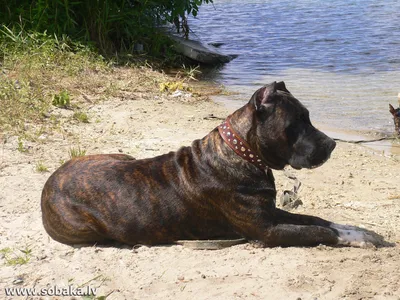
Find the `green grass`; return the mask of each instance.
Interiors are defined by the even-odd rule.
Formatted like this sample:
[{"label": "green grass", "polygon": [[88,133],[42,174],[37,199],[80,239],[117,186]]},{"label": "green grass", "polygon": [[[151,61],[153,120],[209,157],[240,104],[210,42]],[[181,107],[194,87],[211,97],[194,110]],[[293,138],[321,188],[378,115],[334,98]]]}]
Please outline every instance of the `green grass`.
[{"label": "green grass", "polygon": [[70,96],[68,92],[69,91],[62,91],[59,93],[54,95],[53,97],[52,104],[55,106],[63,108],[66,108],[70,106]]},{"label": "green grass", "polygon": [[199,70],[199,66],[193,67],[192,66],[186,67],[184,63],[182,66],[182,72],[186,80],[194,80],[196,81],[198,76],[199,76],[203,73]]},{"label": "green grass", "polygon": [[36,167],[36,171],[40,173],[47,172],[49,171],[47,167],[45,166],[43,162],[39,161],[38,163],[37,161]]},{"label": "green grass", "polygon": [[89,119],[87,114],[83,112],[79,111],[78,111],[73,114],[73,118],[78,121],[84,123],[89,123]]},{"label": "green grass", "polygon": [[[0,134],[12,135],[22,137],[27,141],[36,141],[39,136],[44,133],[50,135],[55,131],[63,131],[64,127],[69,125],[64,113],[55,108],[70,109],[74,111],[72,119],[85,123],[89,123],[89,117],[84,111],[87,107],[112,98],[124,97],[128,94],[135,92],[158,92],[162,83],[165,90],[172,91],[177,88],[189,90],[186,81],[194,80],[199,72],[197,68],[184,67],[180,74],[180,78],[169,78],[160,72],[155,71],[152,67],[159,68],[163,63],[156,60],[151,60],[151,66],[147,60],[148,56],[141,55],[137,56],[129,55],[125,62],[121,57],[121,53],[116,54],[114,58],[105,59],[92,47],[70,39],[65,35],[57,36],[46,33],[30,32],[26,31],[22,28],[9,28],[0,24]],[[18,144],[18,151],[23,152],[29,151],[20,138]],[[116,61],[124,65],[116,67]],[[99,118],[94,121],[99,123]]]},{"label": "green grass", "polygon": [[4,26],[0,27],[0,132],[8,132],[18,135],[26,134],[26,125],[33,127],[42,125],[51,126],[48,116],[54,106],[66,108],[71,105],[71,99],[76,95],[80,95],[76,88],[86,84],[85,80],[89,74],[101,72],[109,72],[110,69],[104,58],[88,46],[72,41],[66,36],[58,37],[44,33],[32,33],[10,29]]},{"label": "green grass", "polygon": [[30,249],[27,245],[26,247],[22,249],[14,250],[9,247],[1,249],[0,248],[0,253],[3,258],[5,261],[5,265],[10,266],[22,265],[26,264],[30,261],[32,254],[32,249]]},{"label": "green grass", "polygon": [[78,148],[72,147],[69,149],[69,156],[71,159],[74,158],[84,156],[86,155],[86,150],[80,148],[80,146],[76,147]]},{"label": "green grass", "polygon": [[9,247],[4,248],[0,249],[0,254],[4,257],[9,254],[12,253],[12,249]]},{"label": "green grass", "polygon": [[18,143],[17,150],[22,153],[27,152],[27,150],[24,145],[21,137],[18,137]]}]

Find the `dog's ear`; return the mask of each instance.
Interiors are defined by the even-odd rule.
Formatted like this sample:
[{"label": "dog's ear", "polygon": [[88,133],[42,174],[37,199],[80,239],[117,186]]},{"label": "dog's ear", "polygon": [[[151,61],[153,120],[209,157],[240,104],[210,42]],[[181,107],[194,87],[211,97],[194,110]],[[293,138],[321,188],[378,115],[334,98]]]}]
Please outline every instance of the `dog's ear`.
[{"label": "dog's ear", "polygon": [[290,93],[287,89],[284,82],[282,80],[281,82],[277,82],[276,85],[276,89],[282,91],[286,92],[290,94]]},{"label": "dog's ear", "polygon": [[251,103],[255,106],[256,110],[258,110],[263,106],[267,105],[268,103],[272,101],[273,94],[277,91],[277,84],[278,83],[274,82],[272,83],[264,86],[256,91],[252,96],[250,100]]},{"label": "dog's ear", "polygon": [[390,113],[394,116],[396,116],[396,111],[392,105],[390,104],[389,103],[389,107]]}]

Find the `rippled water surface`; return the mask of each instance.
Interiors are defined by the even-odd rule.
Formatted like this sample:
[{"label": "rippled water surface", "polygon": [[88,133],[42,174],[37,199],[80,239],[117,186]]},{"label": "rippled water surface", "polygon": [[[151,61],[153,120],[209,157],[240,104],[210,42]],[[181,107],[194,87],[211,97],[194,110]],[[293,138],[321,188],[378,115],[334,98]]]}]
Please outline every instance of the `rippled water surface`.
[{"label": "rippled water surface", "polygon": [[272,81],[284,80],[288,89],[309,108],[313,121],[340,129],[367,130],[390,132],[394,129],[388,107],[388,102],[397,105],[397,95],[400,91],[400,1],[320,1],[314,0],[278,1],[261,1],[215,0],[213,5],[202,5],[197,19],[188,21],[195,34],[191,34],[205,42],[225,42],[221,49],[224,53],[240,55],[236,59],[220,69],[210,73],[210,79],[214,79],[239,92],[237,96],[229,96],[237,106],[243,104],[259,86]]}]

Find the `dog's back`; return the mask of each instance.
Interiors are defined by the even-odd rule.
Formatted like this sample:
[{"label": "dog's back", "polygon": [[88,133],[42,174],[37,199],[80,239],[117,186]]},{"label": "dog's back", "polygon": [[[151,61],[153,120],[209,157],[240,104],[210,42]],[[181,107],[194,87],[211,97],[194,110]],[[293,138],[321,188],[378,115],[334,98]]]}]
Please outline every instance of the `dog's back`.
[{"label": "dog's back", "polygon": [[[106,243],[110,241],[117,241],[127,244],[160,244],[171,243],[179,239],[210,238],[229,233],[228,223],[221,219],[211,205],[205,205],[207,194],[194,189],[194,187],[208,187],[203,178],[202,162],[194,164],[188,160],[200,160],[201,149],[197,149],[193,155],[191,147],[183,147],[177,151],[147,159],[137,160],[127,155],[91,155],[70,160],[61,167],[49,178],[44,187],[41,200],[43,222],[45,229],[53,239],[68,244]],[[195,140],[194,144],[201,144],[201,140]]]}]

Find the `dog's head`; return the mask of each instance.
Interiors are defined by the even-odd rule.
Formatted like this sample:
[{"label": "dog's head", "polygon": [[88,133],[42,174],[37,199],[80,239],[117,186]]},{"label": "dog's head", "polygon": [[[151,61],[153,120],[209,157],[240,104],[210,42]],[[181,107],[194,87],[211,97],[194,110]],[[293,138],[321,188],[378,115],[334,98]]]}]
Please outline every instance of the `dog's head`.
[{"label": "dog's head", "polygon": [[395,131],[398,136],[400,136],[400,107],[396,109],[390,104],[389,103],[389,108],[390,112],[393,116],[395,127]]},{"label": "dog's head", "polygon": [[284,82],[275,82],[261,88],[254,93],[248,104],[254,106],[252,130],[253,144],[255,144],[264,161],[271,167],[275,169],[282,169],[288,164],[294,168],[298,169],[305,168],[313,168],[322,164],[328,159],[336,144],[333,140],[323,133],[315,128],[311,123],[308,110],[287,90]]}]

